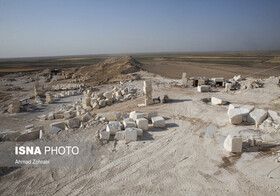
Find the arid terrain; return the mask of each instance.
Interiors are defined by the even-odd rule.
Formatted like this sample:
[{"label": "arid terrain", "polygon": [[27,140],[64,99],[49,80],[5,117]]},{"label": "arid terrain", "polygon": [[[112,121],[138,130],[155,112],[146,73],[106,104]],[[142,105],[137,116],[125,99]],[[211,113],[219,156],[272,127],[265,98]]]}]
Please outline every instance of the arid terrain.
[{"label": "arid terrain", "polygon": [[[258,109],[275,111],[279,116],[280,106],[280,92],[279,81],[280,71],[279,52],[265,52],[235,53],[211,53],[155,54],[110,57],[106,56],[62,57],[57,58],[0,60],[1,79],[0,94],[0,131],[19,131],[24,134],[26,125],[42,126],[45,131],[41,139],[34,141],[72,141],[89,142],[96,144],[98,151],[98,164],[90,168],[76,167],[67,167],[51,168],[47,166],[11,168],[3,169],[0,180],[0,195],[200,195],[280,195],[280,163],[275,161],[280,147],[280,127],[271,130],[243,122],[237,125],[230,123],[228,114],[229,104],[251,105]],[[118,100],[99,108],[94,108],[93,104],[90,112],[91,118],[79,127],[61,131],[51,137],[49,136],[50,124],[67,119],[47,119],[50,113],[61,108],[76,106],[87,95],[93,97],[101,93],[105,93],[117,88],[127,88],[132,96]],[[99,136],[109,122],[102,117],[109,112],[120,112],[123,119],[133,111],[144,113],[156,112],[165,119],[165,128],[155,128],[151,122],[147,131],[135,141],[116,140],[112,137],[107,141],[103,141]],[[183,87],[181,78],[184,71],[189,79],[193,77],[222,78],[225,82],[237,75],[242,75],[236,82],[241,85],[236,89],[226,90],[224,86],[212,85],[210,92],[198,92],[196,86]],[[43,91],[59,94],[70,90],[66,89],[53,90],[53,86],[61,85],[84,84],[76,95],[57,97],[53,103],[45,104],[46,95],[38,96],[34,95],[34,86]],[[152,98],[162,97],[167,94],[170,100],[166,103],[157,103],[141,107],[137,106],[144,103],[143,81],[152,81]],[[242,153],[232,153],[225,150],[223,146],[226,137],[231,133],[239,134],[243,142]],[[9,114],[9,108],[13,101],[28,97],[30,107],[25,111]],[[262,138],[262,147],[248,146],[248,139],[256,134]],[[222,100],[226,100],[227,104],[216,105],[207,100],[216,97]]]}]

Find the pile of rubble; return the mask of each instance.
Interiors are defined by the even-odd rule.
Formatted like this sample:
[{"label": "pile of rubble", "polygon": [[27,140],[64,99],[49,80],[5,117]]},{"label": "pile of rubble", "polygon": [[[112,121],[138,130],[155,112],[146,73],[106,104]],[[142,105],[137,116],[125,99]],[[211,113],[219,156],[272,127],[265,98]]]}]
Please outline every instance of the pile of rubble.
[{"label": "pile of rubble", "polygon": [[57,84],[52,86],[52,90],[57,91],[59,91],[64,90],[62,91],[69,90],[74,90],[81,89],[85,88],[85,85],[83,83],[79,84],[74,84],[71,83],[67,84]]},{"label": "pile of rubble", "polygon": [[264,131],[269,132],[279,132],[280,130],[280,124],[279,126],[280,120],[280,116],[279,112],[277,112],[270,110],[267,111],[262,109],[255,109],[255,107],[250,105],[246,105],[230,104],[228,110],[229,121],[231,124],[238,125],[242,123],[242,122],[248,124],[253,124],[258,128],[259,128]]},{"label": "pile of rubble", "polygon": [[245,78],[243,78],[239,75],[235,76],[231,79],[226,80],[226,79],[222,77],[216,78],[211,78],[211,79],[204,77],[190,77],[188,80],[186,72],[185,74],[184,72],[182,75],[182,80],[181,85],[184,87],[197,87],[198,92],[209,92],[211,91],[211,87],[220,87],[225,88],[226,91],[245,89],[262,88],[264,83],[261,79]]},{"label": "pile of rubble", "polygon": [[112,137],[116,140],[124,140],[127,142],[132,141],[136,141],[137,137],[141,137],[143,135],[143,131],[148,131],[149,127],[149,122],[151,123],[153,127],[158,128],[165,128],[165,121],[163,117],[157,115],[157,112],[152,112],[147,114],[138,112],[136,111],[132,111],[134,112],[130,112],[129,118],[123,118],[122,122],[120,122],[121,118],[121,117],[120,113],[116,113],[110,114],[109,112],[109,118],[108,117],[108,113],[106,119],[111,119],[110,120],[106,127],[106,130],[102,131],[99,135],[100,139],[105,140],[109,140],[111,136]]},{"label": "pile of rubble", "polygon": [[97,109],[114,104],[114,103],[123,102],[128,100],[137,98],[139,95],[136,88],[120,87],[116,86],[111,90],[104,93],[95,93],[88,91],[90,92],[85,92],[82,98],[82,101],[81,106],[84,110],[89,111],[93,109]]},{"label": "pile of rubble", "polygon": [[264,84],[262,80],[260,79],[256,79],[258,80],[254,79],[250,78],[250,79],[245,80],[240,83],[240,89],[244,90],[245,89],[251,89],[258,88],[262,88]]},{"label": "pile of rubble", "polygon": [[17,100],[13,100],[13,102],[9,105],[8,106],[7,112],[10,114],[14,113],[18,113],[22,111],[27,111],[28,109],[29,103],[29,99],[27,98],[22,98],[24,99]]}]

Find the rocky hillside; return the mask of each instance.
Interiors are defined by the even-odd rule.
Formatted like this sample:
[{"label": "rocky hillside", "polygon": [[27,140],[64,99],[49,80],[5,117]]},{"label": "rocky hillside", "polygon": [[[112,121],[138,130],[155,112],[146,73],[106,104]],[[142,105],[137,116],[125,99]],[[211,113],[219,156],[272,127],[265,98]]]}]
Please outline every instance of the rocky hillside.
[{"label": "rocky hillside", "polygon": [[105,60],[105,61],[94,64],[89,66],[85,66],[80,68],[72,69],[66,73],[70,78],[83,80],[87,82],[92,82],[100,84],[103,83],[116,80],[116,79],[127,78],[126,74],[136,72],[141,70],[141,64],[131,56],[123,56],[119,57],[113,57]]}]

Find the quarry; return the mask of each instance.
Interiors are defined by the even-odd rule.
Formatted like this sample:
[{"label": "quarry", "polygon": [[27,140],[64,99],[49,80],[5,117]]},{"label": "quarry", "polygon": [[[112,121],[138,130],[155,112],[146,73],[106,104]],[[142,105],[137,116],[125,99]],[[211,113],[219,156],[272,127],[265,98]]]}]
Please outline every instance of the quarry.
[{"label": "quarry", "polygon": [[218,194],[247,195],[280,195],[279,181],[280,175],[280,74],[260,78],[249,76],[236,75],[232,77],[224,76],[219,73],[214,77],[207,77],[192,75],[186,71],[179,74],[177,80],[147,71],[141,63],[131,56],[121,56],[109,58],[90,66],[55,69],[46,69],[41,71],[16,73],[1,76],[0,98],[1,102],[1,114],[0,138],[2,142],[66,141],[93,142],[98,148],[98,164],[92,167],[71,168],[66,166],[58,168],[24,166],[16,168],[1,168],[0,191],[3,195],[13,195],[20,191],[28,195],[155,195]]}]

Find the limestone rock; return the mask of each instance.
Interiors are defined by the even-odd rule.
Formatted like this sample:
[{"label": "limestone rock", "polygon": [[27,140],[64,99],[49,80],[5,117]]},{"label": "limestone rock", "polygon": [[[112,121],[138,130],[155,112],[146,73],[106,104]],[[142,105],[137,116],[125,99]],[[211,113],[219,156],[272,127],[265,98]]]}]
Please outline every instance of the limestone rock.
[{"label": "limestone rock", "polygon": [[158,128],[164,128],[165,126],[165,121],[163,117],[159,116],[157,117],[153,117],[151,118],[153,126],[153,127]]},{"label": "limestone rock", "polygon": [[144,118],[140,118],[136,119],[136,121],[137,127],[145,131],[148,130],[148,120]]},{"label": "limestone rock", "polygon": [[110,135],[115,135],[117,131],[121,131],[121,123],[116,121],[110,121],[106,127],[106,131],[110,133]]},{"label": "limestone rock", "polygon": [[135,122],[131,121],[128,119],[124,119],[123,122],[124,128],[131,128],[136,127],[136,126]]},{"label": "limestone rock", "polygon": [[137,139],[137,130],[133,128],[126,128],[125,131],[125,139],[127,142],[130,141],[136,141]]},{"label": "limestone rock", "polygon": [[158,116],[158,114],[155,110],[155,112],[149,112],[147,115],[148,120],[151,121],[151,118],[154,117]]},{"label": "limestone rock", "polygon": [[104,132],[100,132],[100,139],[105,140],[109,140],[110,136],[110,133],[106,131],[102,131]]},{"label": "limestone rock", "polygon": [[65,130],[65,123],[63,122],[54,122],[56,123],[51,123],[50,126],[50,128],[55,127],[57,127],[61,129],[61,130]]},{"label": "limestone rock", "polygon": [[116,140],[124,140],[125,138],[125,131],[117,131],[114,138]]},{"label": "limestone rock", "polygon": [[214,97],[211,97],[211,103],[215,105],[224,105],[228,102],[226,101],[225,100]]},{"label": "limestone rock", "polygon": [[103,115],[107,121],[120,121],[121,119],[121,113],[119,112],[110,112],[106,113]]},{"label": "limestone rock", "polygon": [[247,117],[247,122],[257,125],[255,126],[257,127],[266,119],[268,115],[267,111],[266,111],[262,109],[256,109],[252,111],[252,113],[251,111]]},{"label": "limestone rock", "polygon": [[211,86],[209,85],[201,85],[197,86],[198,93],[199,92],[210,92],[211,90]]},{"label": "limestone rock", "polygon": [[224,142],[224,148],[228,151],[234,153],[241,153],[242,151],[242,138],[240,136],[234,135],[228,135]]},{"label": "limestone rock", "polygon": [[229,122],[234,125],[238,125],[238,124],[242,123],[242,112],[240,108],[235,108],[230,110],[229,110],[228,114],[229,118]]}]

